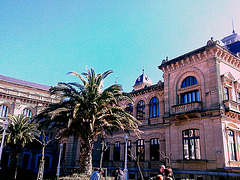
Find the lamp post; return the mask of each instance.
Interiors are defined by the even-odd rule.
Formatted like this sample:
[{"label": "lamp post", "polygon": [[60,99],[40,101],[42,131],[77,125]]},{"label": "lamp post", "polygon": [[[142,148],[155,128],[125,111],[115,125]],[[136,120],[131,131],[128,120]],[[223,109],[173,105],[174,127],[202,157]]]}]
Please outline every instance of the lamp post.
[{"label": "lamp post", "polygon": [[[9,123],[6,119],[3,123],[3,131],[4,129],[3,134],[0,150],[0,163],[1,161],[2,153],[5,136],[5,133],[8,127]],[[0,168],[1,170],[1,166]]]},{"label": "lamp post", "polygon": [[58,162],[57,173],[56,174],[58,180],[60,173],[60,166],[61,156],[62,148],[63,144],[61,142],[60,147],[59,158]]},{"label": "lamp post", "polygon": [[124,170],[125,180],[128,180],[128,175],[127,162],[127,154],[128,140],[128,136],[126,135],[124,139],[125,139],[125,165]]}]

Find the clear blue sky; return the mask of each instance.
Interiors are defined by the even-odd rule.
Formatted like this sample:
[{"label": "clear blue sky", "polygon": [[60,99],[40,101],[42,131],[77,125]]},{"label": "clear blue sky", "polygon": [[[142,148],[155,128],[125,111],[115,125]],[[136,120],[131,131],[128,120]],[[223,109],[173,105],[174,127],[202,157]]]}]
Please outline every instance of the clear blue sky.
[{"label": "clear blue sky", "polygon": [[0,1],[0,74],[20,79],[47,85],[55,85],[59,82],[70,82],[78,80],[74,77],[65,75],[68,71],[84,72],[86,65],[93,68],[100,73],[110,69],[115,73],[111,75],[105,85],[113,84],[117,75],[117,82],[123,85],[124,91],[131,91],[136,78],[141,75],[144,64],[146,74],[152,79],[153,83],[163,80],[162,73],[157,66],[161,64],[162,60],[167,56],[171,59],[205,45],[207,41],[212,37],[218,40],[232,33],[232,17],[234,21],[235,32],[240,33],[240,19],[239,0],[188,0],[183,1],[159,0],[134,1],[126,0],[93,0],[89,1],[81,0],[76,1],[66,0],[14,0]]}]

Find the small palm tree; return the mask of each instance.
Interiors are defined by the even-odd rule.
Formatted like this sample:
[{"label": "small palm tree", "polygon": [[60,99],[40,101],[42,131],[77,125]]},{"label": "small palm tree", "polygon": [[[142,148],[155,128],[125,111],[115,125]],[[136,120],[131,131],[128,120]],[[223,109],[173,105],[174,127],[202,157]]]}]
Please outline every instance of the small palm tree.
[{"label": "small palm tree", "polygon": [[9,148],[10,148],[11,156],[11,161],[10,163],[11,167],[15,167],[15,175],[14,179],[16,179],[17,173],[17,163],[19,154],[20,154],[27,143],[31,142],[34,140],[34,136],[38,136],[39,135],[39,131],[37,130],[38,124],[30,121],[30,118],[25,116],[22,114],[20,115],[9,115],[9,124],[7,132],[7,139],[6,143]]},{"label": "small palm tree", "polygon": [[62,132],[66,132],[79,136],[81,141],[80,156],[80,172],[90,174],[92,169],[92,154],[93,144],[99,135],[102,139],[107,134],[111,134],[115,131],[123,130],[126,131],[132,130],[139,133],[138,124],[139,122],[130,114],[124,111],[118,104],[122,99],[128,99],[131,103],[132,101],[131,97],[127,94],[122,92],[122,86],[115,84],[103,90],[102,85],[104,80],[109,74],[113,73],[111,70],[107,71],[102,74],[95,74],[95,70],[87,68],[87,72],[85,72],[80,75],[75,72],[68,73],[68,74],[77,76],[81,83],[57,83],[59,85],[50,89],[51,94],[61,94],[62,100],[58,103],[52,104],[38,115],[38,119],[45,119],[42,123],[62,129]]}]

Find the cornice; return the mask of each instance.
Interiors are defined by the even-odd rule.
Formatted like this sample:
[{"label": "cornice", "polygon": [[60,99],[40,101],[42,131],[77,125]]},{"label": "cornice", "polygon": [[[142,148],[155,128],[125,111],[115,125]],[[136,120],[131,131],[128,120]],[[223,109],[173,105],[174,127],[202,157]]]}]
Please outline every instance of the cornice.
[{"label": "cornice", "polygon": [[212,43],[211,45],[207,45],[198,49],[168,61],[163,60],[162,64],[157,68],[161,69],[164,73],[167,72],[172,71],[186,66],[203,60],[214,58],[214,57],[219,61],[226,63],[234,68],[239,69],[240,67],[240,58],[231,52],[216,43]]},{"label": "cornice", "polygon": [[141,95],[151,93],[151,92],[163,90],[164,86],[162,82],[161,84],[156,84],[152,86],[146,87],[142,89],[135,91],[133,91],[129,94],[133,97],[139,96]]}]

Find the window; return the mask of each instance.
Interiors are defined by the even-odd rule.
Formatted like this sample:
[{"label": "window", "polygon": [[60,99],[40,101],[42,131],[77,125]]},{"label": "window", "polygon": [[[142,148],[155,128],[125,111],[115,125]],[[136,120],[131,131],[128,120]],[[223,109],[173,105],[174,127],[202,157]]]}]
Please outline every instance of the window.
[{"label": "window", "polygon": [[159,115],[159,101],[157,97],[153,97],[150,101],[149,108],[150,112],[150,116],[151,118],[156,117],[160,116]]},{"label": "window", "polygon": [[31,118],[32,116],[32,111],[31,110],[26,108],[26,109],[23,110],[22,113],[24,116]]},{"label": "window", "polygon": [[138,102],[137,107],[137,119],[140,120],[145,119],[145,111],[144,113],[145,108],[145,104],[143,100],[142,100]]},{"label": "window", "polygon": [[184,159],[190,160],[201,159],[200,152],[200,143],[199,130],[195,129],[190,129],[182,132],[183,138],[183,155]]},{"label": "window", "polygon": [[240,103],[240,93],[238,91],[237,96],[237,102]]},{"label": "window", "polygon": [[229,91],[227,87],[224,87],[224,100],[229,100]]},{"label": "window", "polygon": [[194,90],[196,91],[192,91],[184,93],[181,94],[181,104],[193,102],[197,102],[200,101],[199,90]]},{"label": "window", "polygon": [[103,160],[104,162],[108,162],[110,159],[110,148],[108,143],[106,143],[106,147],[108,148],[104,151],[104,156]]},{"label": "window", "polygon": [[130,114],[133,114],[133,105],[130,103],[129,103],[125,110],[127,112]]},{"label": "window", "polygon": [[[127,161],[131,161],[132,157],[131,159],[132,152],[131,154],[132,144],[132,143],[129,139],[127,145]],[[124,150],[124,154],[125,156],[125,152]],[[125,147],[125,146],[124,145],[124,147]]]},{"label": "window", "polygon": [[9,110],[8,106],[4,105],[1,105],[0,110],[0,114],[1,112],[0,116],[3,117],[7,117],[9,112]]},{"label": "window", "polygon": [[114,159],[115,161],[119,161],[120,159],[120,142],[118,141],[119,142],[115,142],[114,147]]},{"label": "window", "polygon": [[30,167],[31,159],[31,155],[32,157],[31,153],[28,153],[24,152],[22,160],[22,168],[27,169],[31,168]]},{"label": "window", "polygon": [[[197,89],[186,92],[180,94],[180,102],[181,104],[193,102],[197,102],[200,101],[200,97],[199,90],[195,90]],[[198,84],[197,79],[195,77],[191,76],[190,76],[186,78],[185,78],[183,82],[182,83],[181,88],[183,88],[191,86]]]},{"label": "window", "polygon": [[138,156],[140,161],[144,161],[145,157],[145,147],[144,140],[142,139],[138,140],[137,141],[137,158]]},{"label": "window", "polygon": [[234,132],[232,130],[228,130],[228,141],[229,151],[230,159],[231,161],[235,161],[236,160],[235,145],[234,136]]},{"label": "window", "polygon": [[185,78],[183,82],[182,83],[181,88],[183,88],[188,87],[193,85],[198,84],[198,83],[196,78],[192,76],[188,76],[190,77]]},{"label": "window", "polygon": [[153,161],[159,161],[159,139],[155,138],[154,138],[150,140],[150,160]]}]

